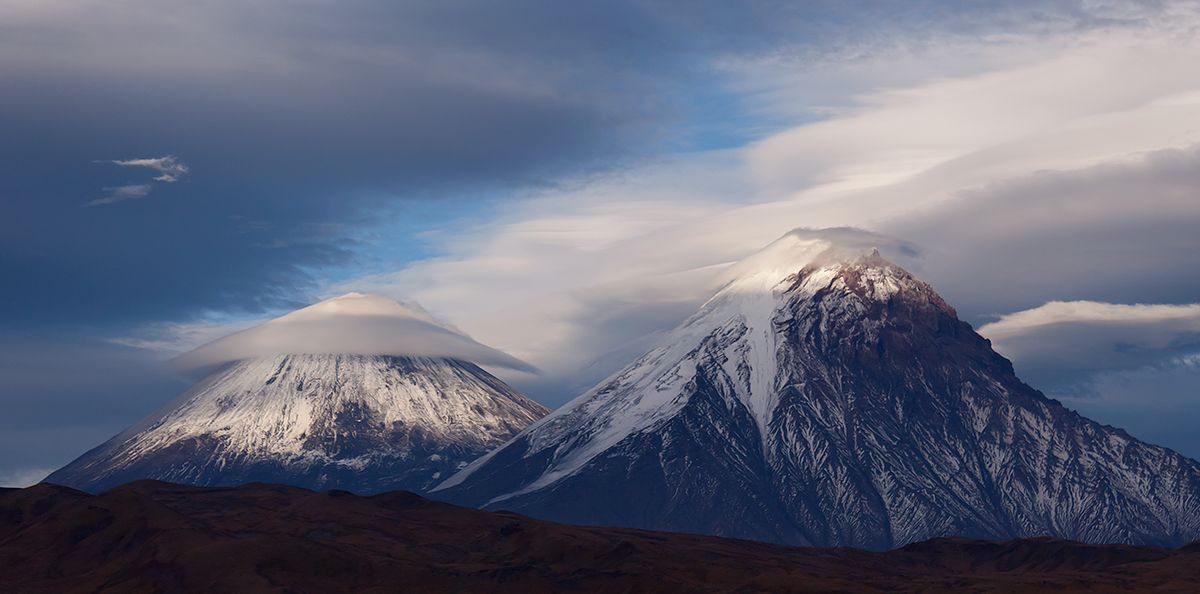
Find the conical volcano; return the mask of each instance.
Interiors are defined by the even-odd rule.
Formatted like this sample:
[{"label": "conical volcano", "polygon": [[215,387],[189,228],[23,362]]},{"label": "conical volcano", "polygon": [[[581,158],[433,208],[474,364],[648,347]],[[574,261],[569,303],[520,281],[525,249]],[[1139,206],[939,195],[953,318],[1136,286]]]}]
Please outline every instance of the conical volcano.
[{"label": "conical volcano", "polygon": [[1200,537],[1200,467],[1194,461],[1078,415],[1020,381],[1009,364],[928,285],[869,249],[842,247],[804,232],[793,232],[731,270],[730,282],[658,347],[439,486],[433,494],[453,502],[570,522],[702,533],[803,545],[886,549],[938,536],[964,536],[994,539],[1048,535],[1089,542],[1178,545]]},{"label": "conical volcano", "polygon": [[[352,294],[313,306],[203,347],[182,359],[193,366],[219,368],[165,408],[49,476],[45,481],[97,492],[137,479],[150,479],[204,486],[267,482],[368,493],[402,489],[422,492],[544,415],[547,411],[464,357],[482,357],[493,363],[522,365],[514,359],[480,345],[422,313],[381,297]],[[359,331],[370,328],[365,341]]]}]

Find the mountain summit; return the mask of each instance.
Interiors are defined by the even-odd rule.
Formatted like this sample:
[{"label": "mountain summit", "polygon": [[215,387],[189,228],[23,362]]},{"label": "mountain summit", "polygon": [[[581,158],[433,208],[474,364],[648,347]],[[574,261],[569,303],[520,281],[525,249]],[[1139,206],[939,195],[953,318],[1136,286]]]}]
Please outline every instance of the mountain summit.
[{"label": "mountain summit", "polygon": [[1047,535],[1083,541],[1178,545],[1200,537],[1200,468],[1196,462],[1080,416],[1019,381],[1008,361],[996,353],[931,287],[869,249],[839,247],[818,236],[796,231],[731,269],[728,284],[652,351],[435,488],[434,495],[454,502],[569,522],[693,532],[805,545],[886,549],[947,534],[992,539]]},{"label": "mountain summit", "polygon": [[[378,296],[352,294],[320,303],[208,345],[184,357],[185,366],[223,365],[167,407],[49,476],[45,481],[97,492],[140,478],[205,486],[263,482],[283,483],[315,489],[339,489],[368,493],[400,489],[423,491],[513,435],[548,412],[466,358],[477,354],[502,365],[517,361],[436,323],[424,313]],[[410,347],[419,354],[397,355]]]}]

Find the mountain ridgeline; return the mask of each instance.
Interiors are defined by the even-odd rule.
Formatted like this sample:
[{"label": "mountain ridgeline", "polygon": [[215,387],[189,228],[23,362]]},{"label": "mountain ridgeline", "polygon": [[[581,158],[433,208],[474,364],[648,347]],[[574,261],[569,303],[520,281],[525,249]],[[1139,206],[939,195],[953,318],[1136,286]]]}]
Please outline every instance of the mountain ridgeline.
[{"label": "mountain ridgeline", "polygon": [[1175,550],[1117,545],[1090,545],[1042,538],[1004,542],[938,539],[879,554],[851,549],[806,549],[694,535],[557,524],[516,515],[461,508],[401,492],[362,497],[339,491],[316,493],[293,487],[260,484],[214,489],[137,481],[95,496],[52,484],[0,491],[0,573],[6,593],[185,592],[294,593],[431,592],[545,593],[562,592],[814,593],[1040,592],[1193,592],[1200,577],[1200,544]]},{"label": "mountain ridgeline", "polygon": [[365,493],[404,490],[423,492],[549,412],[469,360],[478,359],[503,366],[526,368],[526,364],[480,344],[415,307],[380,296],[352,293],[332,298],[209,343],[177,359],[186,369],[217,369],[168,406],[49,476],[45,481],[97,493],[133,480],[150,479],[200,486],[229,486],[252,482],[280,483],[319,490],[336,489]]},{"label": "mountain ridgeline", "polygon": [[366,494],[400,489],[421,492],[512,436],[547,411],[473,364],[449,359],[355,355],[284,355],[251,359],[230,365],[197,385],[166,410],[120,434],[48,477],[46,481],[97,493],[139,478],[202,486],[226,486],[254,482],[280,483],[315,489],[342,489]]},{"label": "mountain ridgeline", "polygon": [[[198,349],[195,360],[224,365],[172,404],[51,475],[46,481],[98,493],[140,478],[212,487],[267,482],[368,494],[408,489],[453,503],[571,523],[696,533],[806,546],[839,546],[881,550],[944,536],[990,539],[1048,536],[1085,542],[1177,546],[1200,538],[1200,463],[1081,416],[1023,383],[1006,361],[930,287],[876,252],[797,230],[729,269],[724,287],[655,348],[552,414],[454,351],[520,369],[523,363],[478,343],[420,311],[382,298],[355,294],[332,299]],[[339,345],[341,354],[270,354],[263,347]],[[395,354],[371,354],[383,346]]]},{"label": "mountain ridgeline", "polygon": [[647,354],[437,487],[431,496],[462,504],[566,522],[710,534],[806,546],[846,546],[880,550],[941,536],[993,539],[1051,536],[1081,541],[1177,546],[1200,537],[1200,466],[1194,461],[1078,415],[1018,380],[1011,366],[928,285],[873,251],[846,253],[793,232],[738,267],[728,285]]}]

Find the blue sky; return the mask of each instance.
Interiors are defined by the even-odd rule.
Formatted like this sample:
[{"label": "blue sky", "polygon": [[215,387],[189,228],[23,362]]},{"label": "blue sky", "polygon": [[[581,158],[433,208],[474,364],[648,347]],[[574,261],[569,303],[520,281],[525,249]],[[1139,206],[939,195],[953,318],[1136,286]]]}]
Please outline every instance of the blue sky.
[{"label": "blue sky", "polygon": [[[680,320],[711,290],[711,273],[796,227],[858,226],[914,242],[921,254],[902,263],[929,281],[977,328],[1007,317],[1007,351],[1027,380],[1102,420],[1198,457],[1200,442],[1168,418],[1195,414],[1197,332],[1189,310],[1083,309],[1091,318],[1061,320],[1053,301],[1186,306],[1199,301],[1196,181],[1200,181],[1196,8],[1191,2],[1000,2],[497,3],[322,2],[79,2],[0,2],[0,279],[0,407],[0,482],[14,483],[63,464],[169,399],[187,383],[161,370],[161,359],[236,327],[348,290],[369,290],[416,302],[485,343],[523,357],[545,373],[504,377],[550,406],[564,402]],[[1103,337],[1115,355],[1103,366],[1066,365],[1071,374],[1049,373],[1021,349],[1030,335],[1053,344],[1098,328],[1119,328]]]}]

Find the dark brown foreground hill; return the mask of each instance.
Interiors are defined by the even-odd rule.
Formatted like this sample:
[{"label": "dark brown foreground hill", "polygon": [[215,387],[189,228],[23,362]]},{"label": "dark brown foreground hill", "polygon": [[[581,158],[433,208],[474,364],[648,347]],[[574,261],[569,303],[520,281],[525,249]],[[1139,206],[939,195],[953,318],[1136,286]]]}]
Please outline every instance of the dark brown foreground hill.
[{"label": "dark brown foreground hill", "polygon": [[204,489],[146,481],[133,483],[97,496],[50,485],[0,491],[0,590],[7,592],[584,592],[986,592],[1089,590],[1097,592],[1200,591],[1200,545],[1175,550],[1122,546],[1100,546],[1045,539],[998,542],[939,539],[880,554],[846,549],[804,549],[701,536],[556,524],[514,515],[459,508],[400,491],[366,498],[339,492],[317,493],[297,488],[259,484],[227,489]]}]

